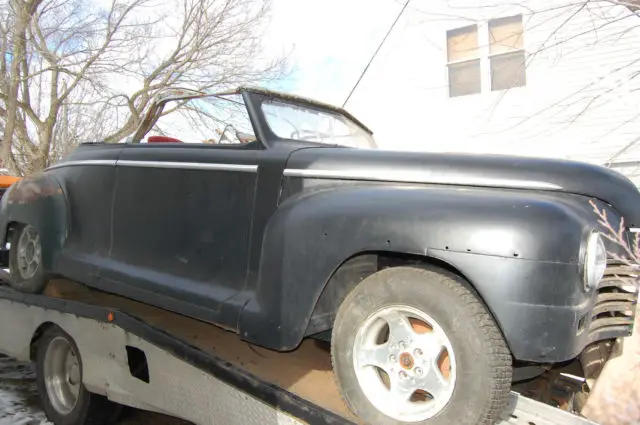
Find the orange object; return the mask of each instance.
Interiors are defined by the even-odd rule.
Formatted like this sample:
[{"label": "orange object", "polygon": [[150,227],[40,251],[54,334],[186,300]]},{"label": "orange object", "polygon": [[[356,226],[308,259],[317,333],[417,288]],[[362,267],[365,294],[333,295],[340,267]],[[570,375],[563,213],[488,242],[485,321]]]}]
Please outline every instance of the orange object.
[{"label": "orange object", "polygon": [[108,322],[110,322],[114,321],[114,314],[113,312],[109,312],[107,318]]},{"label": "orange object", "polygon": [[0,188],[7,188],[13,184],[21,179],[21,177],[11,176],[4,176],[0,175]]}]

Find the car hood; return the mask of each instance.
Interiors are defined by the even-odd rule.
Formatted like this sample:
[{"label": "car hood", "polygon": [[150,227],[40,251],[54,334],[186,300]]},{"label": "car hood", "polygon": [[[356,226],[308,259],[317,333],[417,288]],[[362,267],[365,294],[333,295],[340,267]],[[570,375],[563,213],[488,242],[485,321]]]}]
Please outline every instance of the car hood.
[{"label": "car hood", "polygon": [[301,149],[291,154],[284,175],[317,178],[417,183],[463,186],[564,192],[596,198],[608,203],[624,216],[629,227],[640,226],[640,193],[633,183],[620,173],[604,167],[573,161],[512,156],[436,153],[426,153],[322,147]]}]

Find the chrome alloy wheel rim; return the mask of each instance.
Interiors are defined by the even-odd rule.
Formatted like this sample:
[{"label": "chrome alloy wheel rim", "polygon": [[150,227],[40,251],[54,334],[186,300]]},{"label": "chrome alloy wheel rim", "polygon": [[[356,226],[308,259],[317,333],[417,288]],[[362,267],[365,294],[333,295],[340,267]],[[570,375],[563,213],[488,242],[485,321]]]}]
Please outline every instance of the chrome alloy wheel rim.
[{"label": "chrome alloy wheel rim", "polygon": [[367,398],[379,411],[396,420],[408,422],[423,421],[433,417],[443,410],[451,398],[454,390],[456,378],[455,355],[450,341],[441,326],[427,314],[415,308],[401,305],[383,307],[371,315],[360,327],[356,335],[353,353],[353,361],[355,372],[361,388]]},{"label": "chrome alloy wheel rim", "polygon": [[37,232],[33,226],[27,226],[22,233],[19,239],[17,249],[17,264],[20,277],[24,280],[32,279],[36,274],[41,263],[42,253],[40,238]]},{"label": "chrome alloy wheel rim", "polygon": [[67,339],[59,336],[53,339],[48,346],[45,354],[43,371],[46,390],[51,404],[56,411],[63,415],[67,415],[73,410],[77,403],[80,392],[81,380],[81,374],[80,363],[77,354]]}]

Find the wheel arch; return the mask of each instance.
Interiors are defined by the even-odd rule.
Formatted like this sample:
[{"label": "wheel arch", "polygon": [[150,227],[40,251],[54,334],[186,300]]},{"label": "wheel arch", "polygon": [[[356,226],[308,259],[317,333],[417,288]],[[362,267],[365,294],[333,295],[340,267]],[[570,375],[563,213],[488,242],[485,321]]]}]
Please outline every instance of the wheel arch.
[{"label": "wheel arch", "polygon": [[[454,275],[464,281],[470,291],[474,294],[487,310],[495,322],[503,337],[508,342],[496,314],[486,301],[476,285],[462,269],[451,262],[436,255],[422,255],[393,251],[366,251],[356,253],[345,260],[337,266],[331,275],[325,282],[321,292],[315,300],[312,314],[307,326],[305,336],[324,333],[330,330],[333,324],[333,320],[340,306],[349,292],[353,289],[365,278],[383,269],[411,265],[418,267],[428,268]],[[352,273],[354,269],[358,271],[365,271],[366,275]]]},{"label": "wheel arch", "polygon": [[61,248],[68,233],[70,218],[67,199],[61,184],[51,172],[40,172],[16,182],[4,195],[0,202],[0,240],[3,248],[9,240],[12,231],[18,224],[34,226],[42,238],[43,247],[43,262],[46,270],[52,270],[55,253]]},{"label": "wheel arch", "polygon": [[40,339],[49,329],[57,328],[63,330],[61,327],[53,322],[48,321],[40,324],[35,330],[32,335],[29,346],[29,354],[31,361],[35,361],[37,353],[37,346]]}]

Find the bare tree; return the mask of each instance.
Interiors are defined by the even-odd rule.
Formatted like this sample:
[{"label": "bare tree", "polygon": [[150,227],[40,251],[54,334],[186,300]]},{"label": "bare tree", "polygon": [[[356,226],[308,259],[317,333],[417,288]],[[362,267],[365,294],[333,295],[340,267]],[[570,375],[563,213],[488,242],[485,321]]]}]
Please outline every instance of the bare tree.
[{"label": "bare tree", "polygon": [[170,86],[185,86],[193,89],[208,90],[268,81],[282,74],[284,59],[270,60],[262,56],[261,37],[267,25],[269,2],[254,0],[114,0],[105,8],[102,2],[79,0],[0,0],[0,128],[3,132],[2,162],[12,173],[25,174],[45,167],[80,141],[102,140],[113,143],[131,134],[140,122],[141,115],[157,91]]}]

